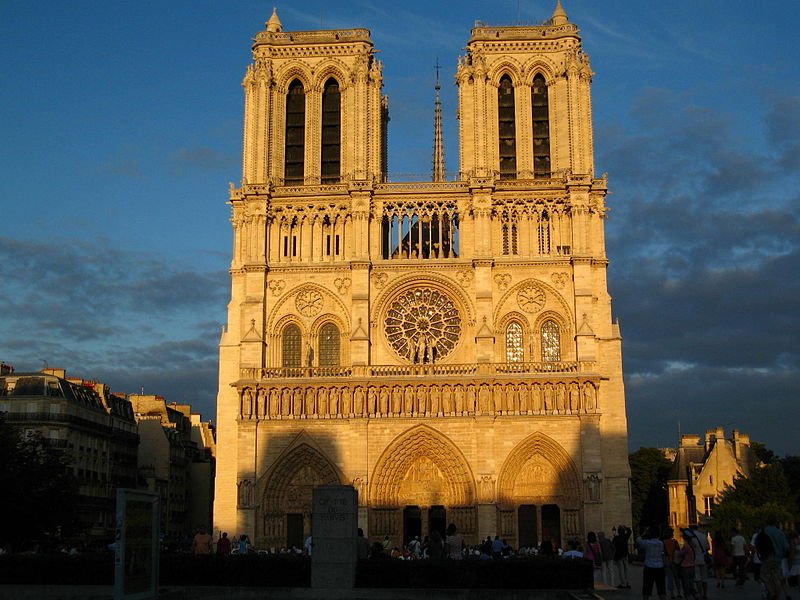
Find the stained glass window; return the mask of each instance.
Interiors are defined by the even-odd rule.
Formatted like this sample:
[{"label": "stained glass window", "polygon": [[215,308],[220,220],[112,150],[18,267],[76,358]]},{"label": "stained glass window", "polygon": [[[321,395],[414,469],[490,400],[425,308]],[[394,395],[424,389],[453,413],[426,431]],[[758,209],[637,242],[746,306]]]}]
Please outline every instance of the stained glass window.
[{"label": "stained glass window", "polygon": [[332,323],[327,323],[322,327],[319,337],[319,366],[338,366],[340,363],[340,332],[338,327]]},{"label": "stained glass window", "polygon": [[506,362],[524,362],[524,357],[523,332],[521,325],[517,322],[511,322],[506,329]]},{"label": "stained glass window", "polygon": [[302,338],[300,328],[295,324],[289,324],[284,328],[282,336],[282,366],[286,368],[292,368],[301,367],[301,358]]},{"label": "stained glass window", "polygon": [[385,322],[385,331],[387,339],[397,354],[414,363],[431,363],[445,357],[458,343],[461,333],[461,318],[458,310],[453,301],[446,295],[434,289],[424,287],[411,290],[403,294],[393,302],[388,311]]},{"label": "stained glass window", "polygon": [[558,323],[552,320],[547,320],[542,324],[541,331],[542,361],[556,362],[561,360],[560,347],[560,332]]}]

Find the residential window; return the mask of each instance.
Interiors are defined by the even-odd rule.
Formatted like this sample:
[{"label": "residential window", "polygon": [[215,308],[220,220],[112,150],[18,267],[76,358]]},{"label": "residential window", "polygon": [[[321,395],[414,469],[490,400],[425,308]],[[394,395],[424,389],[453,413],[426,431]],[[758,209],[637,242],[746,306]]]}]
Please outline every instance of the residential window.
[{"label": "residential window", "polygon": [[713,512],[714,506],[714,496],[704,496],[704,516],[711,517]]}]

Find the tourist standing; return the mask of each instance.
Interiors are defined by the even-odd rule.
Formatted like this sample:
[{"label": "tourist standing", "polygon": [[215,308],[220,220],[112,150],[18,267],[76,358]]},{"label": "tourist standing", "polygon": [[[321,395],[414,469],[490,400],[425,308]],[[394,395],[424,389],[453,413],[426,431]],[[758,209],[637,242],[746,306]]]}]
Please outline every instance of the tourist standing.
[{"label": "tourist standing", "polygon": [[681,597],[681,589],[680,570],[678,565],[680,562],[680,556],[675,557],[679,549],[678,541],[674,537],[674,530],[671,528],[667,528],[662,537],[662,541],[664,545],[665,555],[664,565],[667,591],[669,592],[671,598]]},{"label": "tourist standing", "polygon": [[231,542],[228,536],[227,532],[223,532],[221,536],[217,542],[217,554],[226,556],[231,554]]},{"label": "tourist standing", "polygon": [[687,529],[682,531],[682,535],[684,542],[682,547],[675,553],[680,559],[679,567],[680,571],[680,579],[682,586],[684,599],[688,600],[690,596],[697,599],[696,587],[694,581],[695,563],[695,559],[693,547],[690,542],[692,537],[691,531]]},{"label": "tourist standing", "polygon": [[724,583],[726,572],[730,565],[731,561],[725,540],[721,533],[717,532],[713,538],[712,557],[717,588],[724,588]]},{"label": "tourist standing", "polygon": [[445,545],[446,545],[446,557],[455,560],[461,560],[463,557],[463,547],[464,543],[462,535],[458,533],[456,527],[452,522],[448,526],[446,533],[447,533]]},{"label": "tourist standing", "polygon": [[746,541],[744,537],[738,529],[734,529],[734,534],[731,540],[731,546],[734,574],[737,586],[742,586],[746,578],[746,573],[745,569],[746,561]]},{"label": "tourist standing", "polygon": [[209,555],[212,551],[212,536],[206,532],[205,528],[201,528],[194,537],[192,544],[192,550],[195,555]]},{"label": "tourist standing", "polygon": [[621,524],[617,529],[612,541],[615,549],[614,562],[619,582],[618,588],[625,589],[630,589],[628,573],[628,558],[629,552],[628,545],[631,534],[631,529]]},{"label": "tourist standing", "polygon": [[664,554],[664,544],[658,537],[653,528],[649,526],[644,535],[637,538],[636,542],[639,547],[644,553],[644,562],[642,595],[645,599],[651,597],[653,585],[655,585],[660,600],[666,600],[665,577],[664,564],[663,560]]},{"label": "tourist standing", "polygon": [[605,584],[613,587],[615,584],[614,570],[615,572],[614,562],[615,548],[611,540],[606,537],[604,533],[601,530],[598,534],[598,542],[601,548],[602,574],[602,580]]},{"label": "tourist standing", "polygon": [[707,598],[708,576],[708,567],[706,561],[706,556],[709,550],[709,544],[706,536],[698,531],[697,525],[691,525],[689,530],[690,536],[690,541],[694,553],[695,567],[694,581],[697,590],[698,596],[704,600]]}]

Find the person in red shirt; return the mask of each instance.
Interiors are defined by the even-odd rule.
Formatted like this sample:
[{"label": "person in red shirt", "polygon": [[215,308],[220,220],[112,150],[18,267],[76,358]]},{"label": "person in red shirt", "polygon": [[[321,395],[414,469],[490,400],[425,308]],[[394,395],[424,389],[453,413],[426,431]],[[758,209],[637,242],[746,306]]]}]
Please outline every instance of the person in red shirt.
[{"label": "person in red shirt", "polygon": [[217,555],[231,555],[231,543],[229,538],[227,532],[223,532],[217,543]]}]

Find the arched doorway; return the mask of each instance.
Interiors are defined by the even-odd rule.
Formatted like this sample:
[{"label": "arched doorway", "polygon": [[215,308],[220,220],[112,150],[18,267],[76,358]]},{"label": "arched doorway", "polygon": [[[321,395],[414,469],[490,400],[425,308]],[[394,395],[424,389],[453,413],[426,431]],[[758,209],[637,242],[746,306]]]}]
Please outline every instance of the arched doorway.
[{"label": "arched doorway", "polygon": [[[515,535],[517,546],[533,546],[546,539],[559,545],[564,538],[578,535],[577,526],[579,519],[573,517],[577,515],[580,507],[580,491],[579,480],[574,463],[564,449],[556,442],[544,434],[537,432],[520,442],[506,458],[498,479],[498,499],[501,509],[515,512],[517,518]],[[564,510],[569,513],[570,518],[562,519]]]},{"label": "arched doorway", "polygon": [[407,542],[416,535],[428,535],[435,530],[443,533],[450,518],[466,537],[474,530],[474,478],[462,453],[446,436],[426,425],[419,425],[403,433],[390,443],[377,463],[370,481],[370,534],[374,539],[383,534]]},{"label": "arched doorway", "polygon": [[257,523],[255,544],[259,546],[278,548],[295,546],[301,549],[304,539],[310,534],[313,488],[322,485],[339,485],[343,480],[334,466],[323,454],[308,443],[304,442],[296,445],[284,452],[275,462],[274,467],[262,478],[261,491],[260,518]]}]

